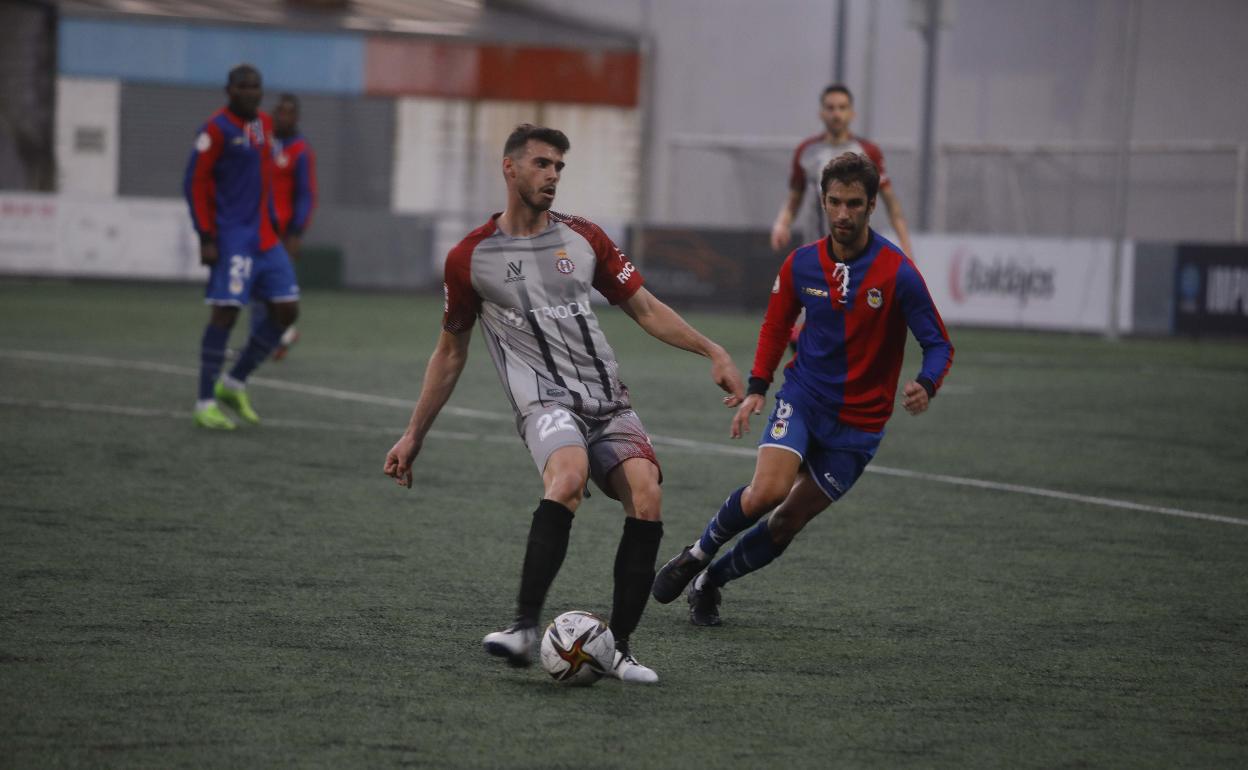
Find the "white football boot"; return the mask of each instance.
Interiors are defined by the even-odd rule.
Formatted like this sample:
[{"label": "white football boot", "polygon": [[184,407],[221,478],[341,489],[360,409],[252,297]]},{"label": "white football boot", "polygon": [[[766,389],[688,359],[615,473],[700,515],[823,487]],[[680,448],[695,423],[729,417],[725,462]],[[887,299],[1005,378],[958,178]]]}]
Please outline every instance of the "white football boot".
[{"label": "white football boot", "polygon": [[659,677],[655,671],[637,662],[626,646],[622,648],[617,648],[615,655],[614,665],[607,675],[625,682],[644,684],[658,683]]},{"label": "white football boot", "polygon": [[508,664],[515,667],[526,667],[532,664],[534,657],[534,650],[539,637],[539,629],[534,625],[525,625],[518,621],[507,628],[484,636],[483,643],[485,651],[491,655],[506,658]]}]

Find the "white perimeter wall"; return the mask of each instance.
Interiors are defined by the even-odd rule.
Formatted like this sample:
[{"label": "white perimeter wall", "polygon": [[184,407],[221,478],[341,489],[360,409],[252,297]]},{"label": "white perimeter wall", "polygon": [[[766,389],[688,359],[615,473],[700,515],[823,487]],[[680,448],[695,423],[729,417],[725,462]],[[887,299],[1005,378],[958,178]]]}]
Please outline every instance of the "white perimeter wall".
[{"label": "white perimeter wall", "polygon": [[61,77],[57,79],[56,132],[56,147],[58,166],[58,188],[63,194],[93,198],[115,196],[118,186],[120,86],[119,81]]}]

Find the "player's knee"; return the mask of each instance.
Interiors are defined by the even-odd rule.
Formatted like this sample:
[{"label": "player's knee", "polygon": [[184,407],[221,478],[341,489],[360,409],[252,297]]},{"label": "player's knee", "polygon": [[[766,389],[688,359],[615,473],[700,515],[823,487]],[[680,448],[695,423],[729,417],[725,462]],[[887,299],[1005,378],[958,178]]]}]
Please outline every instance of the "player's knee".
[{"label": "player's knee", "polygon": [[239,312],[237,307],[223,305],[213,306],[209,321],[210,325],[225,329],[231,329],[237,319]]},{"label": "player's knee", "polygon": [[583,498],[586,481],[584,477],[571,473],[557,475],[549,480],[545,492],[545,498],[559,503],[572,511],[576,510]]},{"label": "player's knee", "polygon": [[802,520],[797,517],[779,515],[777,510],[777,514],[773,514],[768,523],[768,528],[774,545],[778,553],[784,550],[804,527],[808,520]]},{"label": "player's knee", "polygon": [[297,303],[292,302],[290,303],[283,303],[274,305],[274,309],[273,316],[278,325],[284,328],[291,326],[296,322],[299,314],[299,307]]},{"label": "player's knee", "polygon": [[661,517],[661,505],[662,499],[661,488],[656,482],[632,489],[631,509],[628,513],[635,518],[650,521],[658,521]]},{"label": "player's knee", "polygon": [[755,480],[743,495],[741,503],[743,512],[749,517],[754,518],[769,512],[781,504],[785,499],[789,491],[789,487],[764,480],[760,481]]}]

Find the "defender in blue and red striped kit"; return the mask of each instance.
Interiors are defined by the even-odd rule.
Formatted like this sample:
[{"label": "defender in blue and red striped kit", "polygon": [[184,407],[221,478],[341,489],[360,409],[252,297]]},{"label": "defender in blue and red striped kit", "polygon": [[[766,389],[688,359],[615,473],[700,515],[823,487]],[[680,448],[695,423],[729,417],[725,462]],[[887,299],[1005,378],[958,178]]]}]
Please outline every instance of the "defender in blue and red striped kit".
[{"label": "defender in blue and red striped kit", "polygon": [[[901,250],[868,227],[880,182],[879,172],[867,156],[847,152],[829,162],[822,172],[821,189],[831,235],[792,251],[779,271],[760,333],[748,394],[731,422],[734,439],[747,430],[750,414],[760,414],[766,393],[800,312],[805,309],[806,321],[762,438],[752,482],[729,495],[700,538],[660,569],[651,591],[658,602],[672,602],[687,586],[691,621],[696,625],[719,625],[720,587],[775,560],[809,521],[850,490],[873,457],[892,413],[909,329],[924,350],[918,374],[903,386],[902,405],[910,414],[921,414],[938,391],[952,363],[954,347],[917,267]],[[712,562],[721,545],[749,529],[727,554]]]},{"label": "defender in blue and red striped kit", "polygon": [[[278,345],[286,328],[293,324],[298,314],[299,289],[290,260],[276,233],[270,213],[274,167],[272,118],[258,109],[262,95],[261,73],[250,65],[239,65],[230,71],[225,88],[229,102],[201,127],[188,162],[184,185],[192,220],[200,241],[200,262],[211,269],[204,297],[212,310],[202,338],[199,391],[194,413],[195,425],[211,429],[234,429],[234,424],[220,409],[218,402],[233,408],[246,423],[260,422],[245,390],[245,380]],[[218,381],[230,333],[241,307],[255,297],[267,303],[268,317],[253,330],[233,369]]]}]

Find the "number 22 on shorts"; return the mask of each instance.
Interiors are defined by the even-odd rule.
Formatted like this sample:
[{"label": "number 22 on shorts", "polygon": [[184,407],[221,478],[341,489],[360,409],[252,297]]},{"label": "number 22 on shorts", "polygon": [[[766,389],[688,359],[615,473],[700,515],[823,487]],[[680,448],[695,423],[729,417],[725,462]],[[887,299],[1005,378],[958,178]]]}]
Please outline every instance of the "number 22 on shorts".
[{"label": "number 22 on shorts", "polygon": [[539,441],[547,438],[551,433],[561,430],[572,430],[576,427],[569,412],[563,409],[556,409],[549,413],[540,414],[537,421],[538,435]]}]

